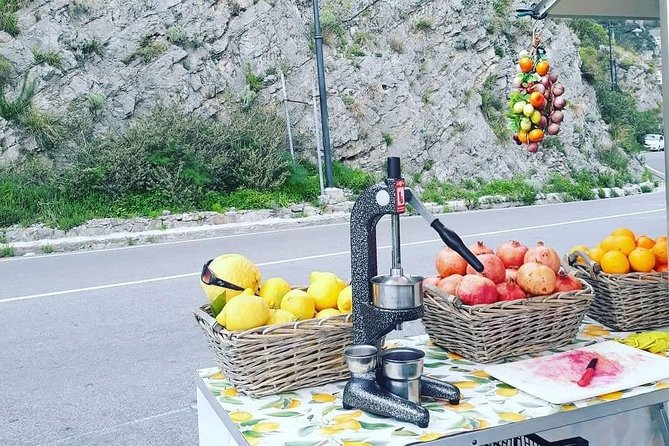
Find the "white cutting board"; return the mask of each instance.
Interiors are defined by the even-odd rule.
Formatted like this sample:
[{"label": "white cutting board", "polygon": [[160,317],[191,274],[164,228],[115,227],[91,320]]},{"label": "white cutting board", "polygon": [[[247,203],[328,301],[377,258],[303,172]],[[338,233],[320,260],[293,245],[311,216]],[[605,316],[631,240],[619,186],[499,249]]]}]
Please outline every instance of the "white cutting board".
[{"label": "white cutting board", "polygon": [[[518,389],[554,404],[564,404],[594,397],[608,393],[627,389],[669,378],[669,359],[612,341],[606,341],[589,346],[553,355],[514,362],[489,366],[484,369],[490,375]],[[595,357],[599,358],[595,374],[590,384],[585,387],[578,386],[577,382],[585,371],[588,364]]]}]

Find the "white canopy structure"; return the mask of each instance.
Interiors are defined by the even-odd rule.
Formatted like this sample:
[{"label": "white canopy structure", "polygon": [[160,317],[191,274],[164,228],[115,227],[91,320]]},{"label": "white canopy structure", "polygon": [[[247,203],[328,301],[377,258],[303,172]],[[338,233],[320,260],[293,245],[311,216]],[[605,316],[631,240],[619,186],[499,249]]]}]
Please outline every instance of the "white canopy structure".
[{"label": "white canopy structure", "polygon": [[[546,13],[550,16],[561,17],[580,17],[616,19],[636,19],[659,20],[661,24],[661,43],[663,90],[663,122],[665,131],[669,129],[669,18],[668,14],[669,6],[669,0],[542,0],[532,6],[532,10],[539,15]],[[667,186],[666,176],[669,171],[669,160],[665,149],[665,189],[667,193],[667,202],[669,210],[669,186]]]}]

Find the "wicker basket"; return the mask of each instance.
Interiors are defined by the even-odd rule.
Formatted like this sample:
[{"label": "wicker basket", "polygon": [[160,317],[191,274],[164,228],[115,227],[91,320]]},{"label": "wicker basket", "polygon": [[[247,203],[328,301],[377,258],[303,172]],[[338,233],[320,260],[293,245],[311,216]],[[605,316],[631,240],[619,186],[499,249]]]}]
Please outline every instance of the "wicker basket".
[{"label": "wicker basket", "polygon": [[233,332],[228,331],[215,321],[208,304],[194,310],[195,317],[206,336],[219,368],[228,381],[238,390],[252,397],[261,397],[301,388],[321,385],[347,379],[350,374],[343,355],[344,348],[352,343],[352,329],[351,314],[339,315],[324,319],[312,319],[286,324],[265,326],[245,331]]},{"label": "wicker basket", "polygon": [[[586,281],[593,286],[595,293],[595,299],[587,314],[597,321],[617,331],[632,331],[669,326],[669,289],[668,274],[655,272],[647,273],[609,274],[602,271],[599,264],[593,261],[584,253],[578,251],[566,258],[566,262],[576,273],[577,277]],[[577,263],[576,259],[579,255],[585,260],[585,264]]]},{"label": "wicker basket", "polygon": [[448,350],[459,354],[472,361],[485,363],[508,357],[538,352],[565,345],[575,338],[586,312],[594,297],[592,287],[583,281],[584,290],[558,293],[547,296],[470,306],[464,305],[455,297],[444,294],[439,288],[429,285],[425,287],[425,313],[423,320],[427,332],[434,343]]}]

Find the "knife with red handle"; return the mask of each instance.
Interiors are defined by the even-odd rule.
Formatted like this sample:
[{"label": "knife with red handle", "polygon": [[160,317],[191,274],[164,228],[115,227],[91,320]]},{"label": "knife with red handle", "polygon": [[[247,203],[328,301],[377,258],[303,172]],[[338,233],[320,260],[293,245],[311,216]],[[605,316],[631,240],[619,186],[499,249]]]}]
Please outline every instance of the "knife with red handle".
[{"label": "knife with red handle", "polygon": [[589,385],[593,378],[595,374],[597,362],[598,362],[598,358],[593,358],[589,363],[585,371],[577,383],[581,387],[585,387]]}]

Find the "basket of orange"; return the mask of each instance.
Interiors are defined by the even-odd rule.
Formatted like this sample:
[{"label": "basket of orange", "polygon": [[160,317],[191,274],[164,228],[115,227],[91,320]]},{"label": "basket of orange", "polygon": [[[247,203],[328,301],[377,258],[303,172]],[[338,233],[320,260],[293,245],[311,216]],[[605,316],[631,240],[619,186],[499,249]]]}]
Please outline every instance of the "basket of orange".
[{"label": "basket of orange", "polygon": [[576,276],[591,284],[595,292],[595,299],[587,314],[604,325],[619,331],[630,331],[669,326],[669,287],[667,271],[667,236],[661,236],[654,239],[645,235],[636,236],[633,231],[627,228],[618,228],[603,239],[600,244],[592,248],[581,245],[572,248],[566,262],[576,271]]}]

